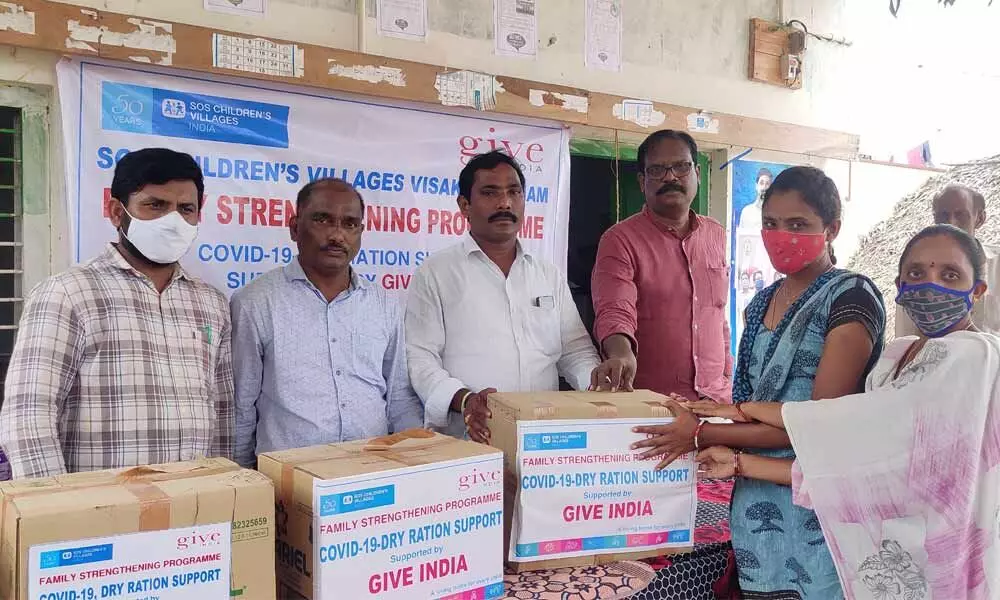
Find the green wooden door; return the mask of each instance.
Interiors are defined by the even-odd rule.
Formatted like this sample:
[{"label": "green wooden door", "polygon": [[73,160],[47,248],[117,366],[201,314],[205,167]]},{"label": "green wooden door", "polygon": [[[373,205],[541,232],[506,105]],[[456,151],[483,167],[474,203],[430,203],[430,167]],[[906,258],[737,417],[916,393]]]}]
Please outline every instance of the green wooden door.
[{"label": "green wooden door", "polygon": [[[608,191],[612,217],[617,214],[620,221],[640,211],[644,204],[644,199],[637,180],[637,146],[618,144],[619,171],[617,197],[613,187]],[[611,142],[575,138],[570,141],[570,154],[615,160],[615,144]],[[697,214],[708,216],[709,183],[711,163],[709,155],[699,151],[697,159],[701,175],[698,193],[691,207]],[[616,200],[620,202],[618,212],[615,209]]]}]

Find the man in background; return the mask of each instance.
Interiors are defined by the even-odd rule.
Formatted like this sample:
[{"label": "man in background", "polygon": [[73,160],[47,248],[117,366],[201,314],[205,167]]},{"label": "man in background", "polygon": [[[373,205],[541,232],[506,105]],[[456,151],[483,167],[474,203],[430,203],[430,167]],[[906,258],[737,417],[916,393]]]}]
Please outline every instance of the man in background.
[{"label": "man in background", "polygon": [[[974,237],[979,229],[985,224],[987,217],[985,198],[979,191],[964,185],[952,184],[945,187],[935,198],[932,205],[935,224],[950,224],[967,232]],[[986,294],[973,306],[972,321],[980,330],[995,334],[1000,334],[1000,295],[1000,249],[992,246],[981,244],[988,260],[983,273],[988,287]],[[906,313],[897,304],[895,316],[895,337],[918,335],[918,330]]]},{"label": "man in background", "polygon": [[297,195],[296,214],[289,223],[291,238],[297,244],[298,256],[287,266],[270,271],[233,295],[231,305],[234,330],[233,347],[236,376],[236,459],[241,465],[252,467],[260,453],[381,436],[391,431],[423,426],[423,408],[410,386],[406,370],[402,314],[397,303],[384,289],[367,281],[351,268],[351,262],[360,252],[364,219],[364,202],[359,192],[341,179],[322,179],[307,184]]},{"label": "man in background", "polygon": [[773,180],[773,174],[769,169],[763,168],[758,171],[756,179],[756,196],[753,203],[744,207],[741,211],[738,225],[738,229],[758,231],[762,230],[762,211],[764,194],[771,184]]},{"label": "man in background", "polygon": [[109,243],[101,256],[43,281],[27,298],[6,380],[5,397],[0,417],[0,443],[8,457],[14,478],[51,476],[64,473],[189,460],[202,456],[233,457],[233,378],[230,348],[230,317],[225,297],[216,289],[193,277],[177,264],[196,238],[204,197],[203,174],[192,156],[160,148],[151,148],[128,153],[117,163],[111,188],[110,220],[118,232],[118,243]]}]

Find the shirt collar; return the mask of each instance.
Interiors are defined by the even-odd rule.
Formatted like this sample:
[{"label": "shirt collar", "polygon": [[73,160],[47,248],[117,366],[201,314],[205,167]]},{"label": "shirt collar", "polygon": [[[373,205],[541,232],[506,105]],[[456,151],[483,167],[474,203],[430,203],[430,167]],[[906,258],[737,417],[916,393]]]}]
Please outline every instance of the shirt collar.
[{"label": "shirt collar", "polygon": [[[673,235],[676,235],[676,230],[665,225],[652,214],[652,212],[647,205],[644,205],[642,209],[642,214],[646,216],[656,227],[662,231],[667,232]],[[702,217],[692,210],[689,210],[690,222],[690,228],[687,236],[693,235],[700,227]]]},{"label": "shirt collar", "polygon": [[[120,270],[132,273],[141,277],[148,277],[139,271],[128,262],[115,243],[108,242],[104,252],[98,257],[98,261]],[[176,263],[171,282],[180,279],[190,280],[190,277],[180,264]]]},{"label": "shirt collar", "polygon": [[[485,254],[477,243],[472,237],[470,233],[466,233],[463,237],[462,242],[463,251],[467,256],[477,252]],[[525,259],[532,260],[532,254],[521,244],[520,240],[516,240],[517,254],[517,258],[524,257]]]},{"label": "shirt collar", "polygon": [[[297,254],[292,261],[283,268],[287,281],[303,281],[310,285],[313,285],[305,273],[299,261]],[[352,268],[350,268],[350,287],[348,291],[359,289],[363,290],[368,288],[370,284],[365,278],[359,276],[357,272]]]}]

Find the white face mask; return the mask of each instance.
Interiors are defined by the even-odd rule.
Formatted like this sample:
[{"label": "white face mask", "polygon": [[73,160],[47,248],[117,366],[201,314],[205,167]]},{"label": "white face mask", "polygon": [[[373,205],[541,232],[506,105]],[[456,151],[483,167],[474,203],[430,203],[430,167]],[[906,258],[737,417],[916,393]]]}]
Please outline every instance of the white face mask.
[{"label": "white face mask", "polygon": [[160,264],[171,264],[176,262],[188,252],[197,235],[198,227],[189,223],[176,211],[152,220],[139,220],[126,211],[130,218],[127,234],[123,233],[126,238],[149,261]]}]

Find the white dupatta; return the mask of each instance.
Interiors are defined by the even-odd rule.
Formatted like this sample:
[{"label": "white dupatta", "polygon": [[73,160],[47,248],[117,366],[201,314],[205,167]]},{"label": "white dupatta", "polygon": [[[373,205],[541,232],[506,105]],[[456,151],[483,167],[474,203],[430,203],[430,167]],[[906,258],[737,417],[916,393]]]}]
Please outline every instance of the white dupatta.
[{"label": "white dupatta", "polygon": [[951,600],[1000,598],[1000,407],[1000,338],[987,334],[959,332],[929,342],[895,380],[888,376],[882,385],[867,392],[838,399],[784,404],[782,415],[802,472],[798,494],[807,497],[818,517],[835,562],[846,599],[905,600]]}]

